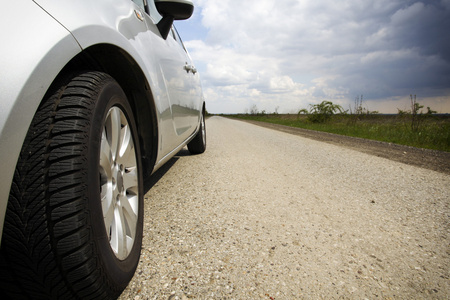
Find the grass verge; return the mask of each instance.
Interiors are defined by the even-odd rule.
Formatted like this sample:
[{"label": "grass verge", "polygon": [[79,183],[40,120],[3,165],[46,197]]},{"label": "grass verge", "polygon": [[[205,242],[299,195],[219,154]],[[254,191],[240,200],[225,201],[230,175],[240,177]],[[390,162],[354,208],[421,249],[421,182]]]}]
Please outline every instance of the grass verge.
[{"label": "grass verge", "polygon": [[237,114],[225,116],[245,120],[259,121],[325,132],[368,139],[381,141],[421,148],[450,152],[450,115],[438,115],[424,116],[420,121],[420,125],[416,131],[411,130],[411,121],[410,116],[388,115],[369,115],[359,116],[358,120],[355,115],[333,115],[331,119],[324,123],[314,123],[309,121],[306,115],[266,114],[262,115]]}]

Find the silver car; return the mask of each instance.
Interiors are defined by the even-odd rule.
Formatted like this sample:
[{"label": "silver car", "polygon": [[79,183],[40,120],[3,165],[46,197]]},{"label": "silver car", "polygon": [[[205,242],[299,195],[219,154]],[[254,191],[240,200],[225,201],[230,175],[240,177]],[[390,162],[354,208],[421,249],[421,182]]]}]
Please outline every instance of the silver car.
[{"label": "silver car", "polygon": [[204,153],[206,147],[205,106],[198,73],[172,22],[187,19],[193,14],[193,3],[189,0],[18,0],[0,2],[0,156],[3,168],[0,174],[0,220],[2,236],[0,254],[0,286],[2,297],[38,299],[117,298],[132,278],[139,261],[143,228],[143,195],[149,188],[151,175],[186,145],[192,154]]}]

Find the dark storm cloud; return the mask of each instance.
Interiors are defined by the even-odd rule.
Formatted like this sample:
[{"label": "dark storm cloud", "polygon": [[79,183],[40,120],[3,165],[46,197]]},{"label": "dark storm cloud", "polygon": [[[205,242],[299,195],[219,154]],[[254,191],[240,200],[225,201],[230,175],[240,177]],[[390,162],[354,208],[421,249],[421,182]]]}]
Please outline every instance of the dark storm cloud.
[{"label": "dark storm cloud", "polygon": [[274,0],[197,0],[202,9],[202,23],[209,30],[205,40],[192,43],[194,58],[208,66],[203,74],[205,85],[211,92],[211,98],[230,99],[235,106],[248,102],[248,98],[265,105],[293,107],[327,99],[351,103],[356,95],[364,94],[365,99],[384,101],[415,94],[421,97],[450,97],[450,0],[418,1],[406,0],[344,0],[340,1],[318,0],[313,1],[301,0],[278,1]]}]

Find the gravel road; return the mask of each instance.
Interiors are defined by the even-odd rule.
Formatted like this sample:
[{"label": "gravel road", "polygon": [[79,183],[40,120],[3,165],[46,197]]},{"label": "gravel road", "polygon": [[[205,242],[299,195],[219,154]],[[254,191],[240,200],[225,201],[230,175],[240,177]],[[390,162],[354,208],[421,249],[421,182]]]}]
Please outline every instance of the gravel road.
[{"label": "gravel road", "polygon": [[153,187],[145,196],[144,238],[140,264],[132,281],[119,299],[334,299],[341,298],[364,299],[450,299],[450,247],[449,243],[450,221],[450,175],[394,161],[343,147],[220,117],[212,117],[207,120],[208,150],[202,155],[192,156],[184,149],[162,169],[155,174]]}]

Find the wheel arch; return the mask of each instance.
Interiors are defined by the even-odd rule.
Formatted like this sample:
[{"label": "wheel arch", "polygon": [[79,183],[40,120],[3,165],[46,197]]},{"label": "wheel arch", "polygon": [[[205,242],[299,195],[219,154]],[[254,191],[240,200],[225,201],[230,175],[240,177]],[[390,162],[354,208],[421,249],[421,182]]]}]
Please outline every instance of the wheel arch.
[{"label": "wheel arch", "polygon": [[135,61],[130,55],[120,48],[109,44],[99,44],[90,47],[84,50],[78,55],[71,60],[58,76],[56,82],[60,78],[64,78],[70,75],[81,71],[90,70],[100,71],[108,74],[114,78],[122,88],[126,95],[133,112],[136,123],[139,138],[144,181],[144,191],[146,192],[150,186],[150,177],[157,159],[158,139],[158,130],[157,111],[150,86],[143,71],[139,67]]}]

